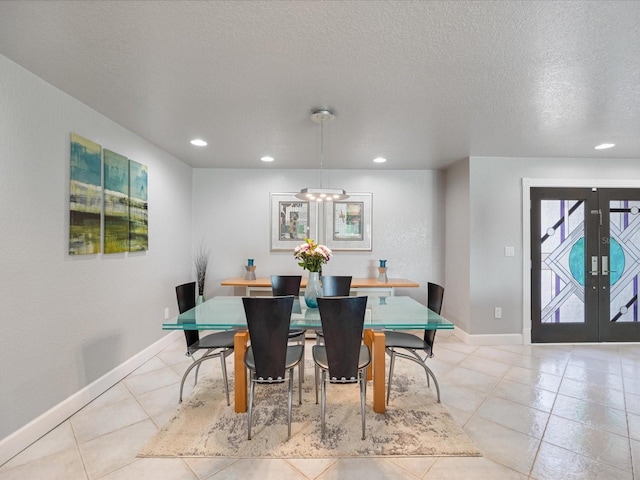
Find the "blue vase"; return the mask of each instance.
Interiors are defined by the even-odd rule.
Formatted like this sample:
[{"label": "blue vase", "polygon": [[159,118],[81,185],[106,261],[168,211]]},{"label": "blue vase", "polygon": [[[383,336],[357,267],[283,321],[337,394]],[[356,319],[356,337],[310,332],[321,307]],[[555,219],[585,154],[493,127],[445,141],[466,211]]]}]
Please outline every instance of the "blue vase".
[{"label": "blue vase", "polygon": [[309,275],[305,292],[304,296],[307,307],[312,308],[317,308],[318,306],[317,298],[322,296],[322,291],[320,281],[320,272],[309,272]]}]

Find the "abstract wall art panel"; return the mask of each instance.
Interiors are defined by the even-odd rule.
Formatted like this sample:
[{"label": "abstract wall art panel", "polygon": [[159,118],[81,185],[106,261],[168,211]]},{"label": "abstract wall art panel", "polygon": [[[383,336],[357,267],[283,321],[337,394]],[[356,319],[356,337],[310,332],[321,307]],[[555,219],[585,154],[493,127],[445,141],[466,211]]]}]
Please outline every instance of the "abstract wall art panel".
[{"label": "abstract wall art panel", "polygon": [[129,196],[129,252],[145,251],[148,250],[148,208],[147,189],[148,185],[147,170],[147,166],[143,165],[132,160],[129,160],[129,179],[130,183]]},{"label": "abstract wall art panel", "polygon": [[128,158],[104,148],[104,250],[105,254],[125,252],[129,251],[129,162]]},{"label": "abstract wall art panel", "polygon": [[325,241],[327,246],[334,250],[372,250],[372,193],[349,193],[349,198],[344,201],[337,201],[329,204],[325,211]]},{"label": "abstract wall art panel", "polygon": [[98,254],[101,250],[101,238],[102,176],[102,151],[101,146],[72,132],[70,150],[70,214],[69,255]]},{"label": "abstract wall art panel", "polygon": [[301,201],[295,197],[295,193],[271,193],[271,251],[292,251],[307,238],[311,238],[316,239],[317,229],[317,206],[315,202]]}]

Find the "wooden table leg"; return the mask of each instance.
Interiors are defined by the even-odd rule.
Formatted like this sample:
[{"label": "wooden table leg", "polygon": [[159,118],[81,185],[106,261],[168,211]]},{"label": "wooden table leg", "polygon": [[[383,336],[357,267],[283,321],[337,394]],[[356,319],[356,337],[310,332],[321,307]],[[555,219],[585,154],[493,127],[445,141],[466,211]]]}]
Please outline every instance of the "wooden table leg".
[{"label": "wooden table leg", "polygon": [[373,408],[375,413],[385,413],[386,408],[385,403],[385,336],[383,332],[374,331],[372,334],[373,336],[373,357],[372,361],[373,365]]},{"label": "wooden table leg", "polygon": [[246,368],[244,364],[244,358],[249,338],[249,333],[246,331],[238,331],[234,336],[234,373],[235,377],[234,386],[235,413],[242,413],[247,411],[247,377]]}]

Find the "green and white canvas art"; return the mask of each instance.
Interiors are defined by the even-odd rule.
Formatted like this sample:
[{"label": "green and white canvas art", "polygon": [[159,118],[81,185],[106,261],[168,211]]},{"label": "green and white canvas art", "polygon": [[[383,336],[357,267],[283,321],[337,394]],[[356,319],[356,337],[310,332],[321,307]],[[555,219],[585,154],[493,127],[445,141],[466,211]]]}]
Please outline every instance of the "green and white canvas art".
[{"label": "green and white canvas art", "polygon": [[102,179],[101,175],[102,171],[102,150],[101,146],[72,132],[70,148],[70,217],[69,240],[69,255],[97,254],[101,252],[101,235]]},{"label": "green and white canvas art", "polygon": [[129,194],[130,198],[129,219],[129,252],[145,251],[148,250],[148,211],[147,188],[148,184],[147,171],[147,166],[143,165],[130,159],[129,164],[130,186]]},{"label": "green and white canvas art", "polygon": [[104,253],[129,252],[129,158],[104,148]]}]

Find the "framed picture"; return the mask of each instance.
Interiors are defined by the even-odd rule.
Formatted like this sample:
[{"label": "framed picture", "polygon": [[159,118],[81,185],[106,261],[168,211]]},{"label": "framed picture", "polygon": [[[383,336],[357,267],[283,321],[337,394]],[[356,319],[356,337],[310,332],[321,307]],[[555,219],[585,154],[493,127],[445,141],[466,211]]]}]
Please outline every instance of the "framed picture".
[{"label": "framed picture", "polygon": [[372,193],[350,193],[349,198],[343,201],[334,202],[326,205],[325,215],[326,245],[333,250],[372,250]]},{"label": "framed picture", "polygon": [[304,201],[299,199],[292,193],[271,193],[271,251],[292,251],[307,238],[317,239],[317,205],[313,202]]}]

